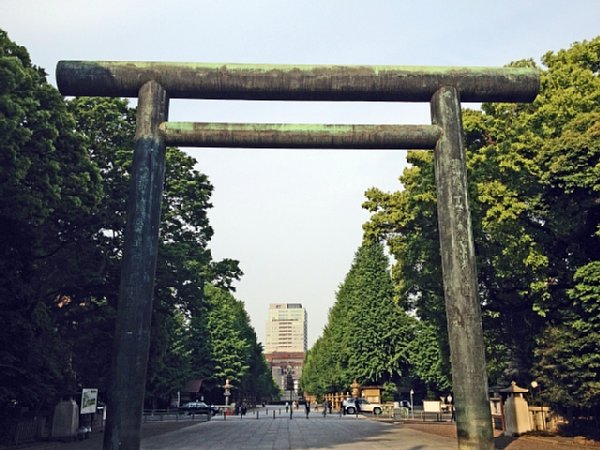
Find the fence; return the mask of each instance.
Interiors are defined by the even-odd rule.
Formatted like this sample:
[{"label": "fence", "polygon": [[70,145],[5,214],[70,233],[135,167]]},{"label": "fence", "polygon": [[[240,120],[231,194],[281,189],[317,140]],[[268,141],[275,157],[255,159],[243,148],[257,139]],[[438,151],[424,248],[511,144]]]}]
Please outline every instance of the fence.
[{"label": "fence", "polygon": [[149,422],[188,421],[199,421],[201,422],[210,421],[212,414],[209,412],[198,412],[184,413],[178,410],[166,409],[155,409],[151,410],[143,410],[143,422],[145,423]]},{"label": "fence", "polygon": [[0,434],[0,445],[16,445],[33,442],[42,438],[47,438],[49,435],[49,428],[50,416],[36,416],[34,417],[7,421],[2,428],[4,428]]},{"label": "fence", "polygon": [[325,401],[331,402],[332,408],[337,411],[341,410],[342,402],[346,399],[352,397],[350,392],[339,392],[335,393],[329,393],[324,396]]}]

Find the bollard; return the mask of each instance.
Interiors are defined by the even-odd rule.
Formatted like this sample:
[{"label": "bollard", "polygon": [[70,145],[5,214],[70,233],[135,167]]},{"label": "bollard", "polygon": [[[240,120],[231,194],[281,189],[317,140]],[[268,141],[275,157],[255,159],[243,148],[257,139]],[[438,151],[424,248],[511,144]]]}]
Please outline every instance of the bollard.
[{"label": "bollard", "polygon": [[256,414],[256,418],[258,421],[259,417],[259,412],[257,409]]},{"label": "bollard", "polygon": [[273,409],[273,419],[275,419],[275,412]]}]

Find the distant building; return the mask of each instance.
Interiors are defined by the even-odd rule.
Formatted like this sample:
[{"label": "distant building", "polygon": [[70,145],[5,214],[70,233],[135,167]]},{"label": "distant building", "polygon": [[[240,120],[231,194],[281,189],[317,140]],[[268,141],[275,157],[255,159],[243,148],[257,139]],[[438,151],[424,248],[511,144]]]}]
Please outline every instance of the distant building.
[{"label": "distant building", "polygon": [[266,332],[265,353],[282,352],[306,352],[307,348],[307,314],[301,303],[278,303],[269,305],[269,313],[267,321]]},{"label": "distant building", "polygon": [[[302,373],[304,358],[307,348],[307,314],[301,303],[277,303],[269,305],[269,311],[266,328],[265,357],[271,367],[272,377],[282,392],[282,400],[297,400],[298,383]],[[290,373],[293,381],[293,392],[287,389],[286,381]]]}]

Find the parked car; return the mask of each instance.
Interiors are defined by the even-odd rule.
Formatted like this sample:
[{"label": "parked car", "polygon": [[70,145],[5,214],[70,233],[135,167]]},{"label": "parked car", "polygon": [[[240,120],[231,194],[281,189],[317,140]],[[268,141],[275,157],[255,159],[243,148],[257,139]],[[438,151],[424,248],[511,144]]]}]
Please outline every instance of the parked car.
[{"label": "parked car", "polygon": [[369,412],[375,415],[379,415],[382,413],[383,409],[381,405],[376,403],[369,403],[366,399],[362,398],[350,398],[343,401],[342,406],[346,414],[356,414],[356,402],[358,399],[359,412]]},{"label": "parked car", "polygon": [[195,414],[209,414],[213,415],[213,416],[219,412],[219,408],[214,406],[210,406],[205,403],[201,401],[197,401],[191,402],[186,403],[179,408],[180,413]]}]

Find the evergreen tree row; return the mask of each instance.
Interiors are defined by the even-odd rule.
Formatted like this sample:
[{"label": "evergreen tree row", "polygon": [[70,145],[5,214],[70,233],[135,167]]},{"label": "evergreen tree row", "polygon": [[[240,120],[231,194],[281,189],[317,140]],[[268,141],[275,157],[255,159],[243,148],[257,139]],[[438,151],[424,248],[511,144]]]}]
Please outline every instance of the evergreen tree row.
[{"label": "evergreen tree row", "polygon": [[[490,386],[507,385],[513,380],[526,387],[534,380],[540,385],[544,401],[568,416],[600,416],[600,227],[600,37],[543,56],[541,72],[541,92],[532,104],[483,104],[481,111],[463,110],[467,155],[470,207],[472,213]],[[406,311],[411,311],[437,334],[441,352],[443,373],[450,375],[437,225],[436,196],[432,153],[413,151],[408,153],[409,166],[401,176],[402,191],[387,193],[374,188],[369,190],[364,207],[373,214],[364,228],[366,240],[385,243],[395,261],[392,271],[395,299]],[[521,61],[512,65],[535,66],[532,61]]]},{"label": "evergreen tree row", "polygon": [[[481,110],[463,110],[470,199],[478,268],[479,293],[482,305],[489,386],[507,386],[513,380],[528,388],[535,379],[541,391],[542,401],[571,418],[594,418],[597,424],[600,412],[600,37],[587,42],[575,43],[571,48],[543,55],[541,73],[541,92],[532,104],[483,104]],[[313,394],[350,390],[351,383],[382,385],[388,399],[401,388],[427,392],[432,398],[451,389],[451,373],[442,283],[433,156],[429,151],[409,151],[409,165],[400,178],[403,190],[387,193],[375,188],[368,189],[363,207],[373,214],[364,227],[364,241],[336,297],[322,336],[308,352],[302,379],[302,389]],[[389,272],[382,244],[395,259]],[[536,67],[533,61],[520,61],[512,65]]]},{"label": "evergreen tree row", "polygon": [[[12,42],[4,31],[0,31],[0,216],[0,410],[12,407],[51,408],[61,396],[74,395],[83,387],[105,389],[118,299],[123,233],[135,130],[135,110],[122,99],[80,98],[64,101],[60,93],[46,82],[46,72],[32,64],[26,49]],[[232,380],[238,395],[264,397],[277,392],[243,304],[232,296],[231,283],[242,275],[236,260],[213,261],[208,245],[213,232],[207,217],[212,187],[207,177],[195,169],[196,161],[176,148],[168,148],[152,324],[152,332],[146,396],[148,406],[168,406],[170,399],[192,379],[203,379],[204,393],[220,393],[226,376]]]}]

